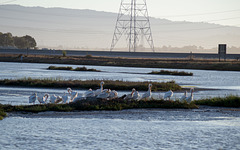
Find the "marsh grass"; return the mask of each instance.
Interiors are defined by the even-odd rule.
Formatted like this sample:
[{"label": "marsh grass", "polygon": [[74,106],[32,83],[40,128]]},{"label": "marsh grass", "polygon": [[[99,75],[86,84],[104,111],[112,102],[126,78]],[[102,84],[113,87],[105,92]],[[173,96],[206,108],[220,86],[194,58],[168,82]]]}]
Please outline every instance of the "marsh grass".
[{"label": "marsh grass", "polygon": [[240,107],[240,98],[239,96],[235,96],[231,95],[226,97],[221,98],[223,97],[218,97],[206,99],[194,101],[195,104],[198,105],[216,106],[223,107]]},{"label": "marsh grass", "polygon": [[2,103],[1,105],[0,103],[0,120],[4,119],[7,115],[4,110],[3,107]]},{"label": "marsh grass", "polygon": [[[97,89],[101,86],[99,85],[101,81],[102,80],[89,80],[85,81],[79,80],[71,80],[51,79],[40,79],[24,78],[22,79],[10,80],[8,79],[0,80],[0,85],[11,86],[21,86],[34,87],[63,88],[72,87],[70,88],[87,89],[91,88],[93,89]],[[121,90],[131,90],[134,88],[138,90],[139,91],[144,91],[148,90],[148,84],[152,84],[153,85],[152,90],[155,91],[167,91],[169,90],[178,91],[182,89],[179,85],[174,82],[176,81],[164,82],[160,82],[162,83],[156,82],[132,82],[122,81],[116,80],[118,81],[109,80],[105,80],[104,88],[108,89]]]},{"label": "marsh grass", "polygon": [[46,69],[51,70],[62,70],[77,71],[89,71],[98,72],[102,72],[100,70],[92,69],[88,69],[85,67],[78,67],[74,69],[71,67],[62,67],[50,66]]},{"label": "marsh grass", "polygon": [[185,76],[193,76],[193,73],[189,72],[180,71],[182,72],[175,71],[161,70],[159,71],[153,71],[150,73],[149,74],[165,75],[170,75]]},{"label": "marsh grass", "polygon": [[66,112],[77,111],[97,111],[106,110],[117,111],[125,109],[129,109],[150,108],[163,108],[172,109],[176,108],[183,109],[192,109],[199,108],[194,104],[182,103],[178,101],[167,101],[161,100],[141,101],[128,101],[121,99],[117,99],[115,100],[101,100],[89,101],[85,100],[79,101],[75,103],[65,104],[55,104],[35,105],[23,105],[19,106],[5,105],[1,105],[1,107],[3,111],[1,112],[27,112],[36,113],[50,111]]}]

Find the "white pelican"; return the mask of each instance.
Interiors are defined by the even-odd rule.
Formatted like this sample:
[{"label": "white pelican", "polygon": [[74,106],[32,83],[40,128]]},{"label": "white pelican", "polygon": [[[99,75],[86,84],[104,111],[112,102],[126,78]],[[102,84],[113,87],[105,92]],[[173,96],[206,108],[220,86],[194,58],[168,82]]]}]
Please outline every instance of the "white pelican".
[{"label": "white pelican", "polygon": [[38,94],[37,98],[40,104],[45,104],[46,103],[49,96],[49,94]]},{"label": "white pelican", "polygon": [[68,99],[68,97],[64,91],[64,95],[62,97],[64,105],[65,104],[67,103]]},{"label": "white pelican", "polygon": [[193,102],[193,96],[194,88],[191,88],[190,93],[192,94],[190,96],[186,98],[186,100],[189,104],[192,100]]},{"label": "white pelican", "polygon": [[182,101],[186,100],[187,96],[187,91],[185,91],[184,94],[180,99],[180,101]]},{"label": "white pelican", "polygon": [[88,97],[95,97],[95,93],[93,92],[91,88],[82,95],[87,98]]},{"label": "white pelican", "polygon": [[50,103],[55,104],[55,103],[59,103],[63,100],[61,96],[56,96],[54,93],[50,98]]},{"label": "white pelican", "polygon": [[109,88],[109,93],[110,91],[108,99],[109,97],[110,101],[112,99],[114,99],[118,97],[118,92],[114,90],[111,91]]},{"label": "white pelican", "polygon": [[125,95],[127,96],[123,99],[126,100],[131,100],[133,98],[133,94],[135,91],[135,89],[133,87],[131,94]]},{"label": "white pelican", "polygon": [[134,91],[132,98],[134,100],[139,100],[141,98],[139,92],[135,90],[137,89],[133,89]]},{"label": "white pelican", "polygon": [[97,96],[98,99],[105,99],[109,97],[109,90],[108,89],[104,89],[102,93]]},{"label": "white pelican", "polygon": [[85,100],[87,98],[82,94],[77,94],[79,95],[75,98],[74,99],[74,100],[72,101],[70,101],[74,103],[78,101]]},{"label": "white pelican", "polygon": [[78,95],[78,93],[74,91],[73,92],[71,88],[67,88],[67,90],[71,97],[70,96],[70,101],[68,102],[73,102],[74,100]]},{"label": "white pelican", "polygon": [[32,94],[29,98],[29,103],[31,103],[35,104],[35,102],[37,98],[37,93]]},{"label": "white pelican", "polygon": [[103,92],[103,88],[104,82],[102,80],[100,84],[100,89],[98,89],[94,92],[95,96],[97,96]]},{"label": "white pelican", "polygon": [[173,96],[173,92],[174,91],[170,90],[169,91],[165,93],[164,98],[165,99],[169,98],[169,101],[172,96]]},{"label": "white pelican", "polygon": [[147,92],[143,94],[141,99],[147,100],[151,97],[152,93],[151,92],[152,84],[148,84],[150,85],[147,87],[149,87]]}]

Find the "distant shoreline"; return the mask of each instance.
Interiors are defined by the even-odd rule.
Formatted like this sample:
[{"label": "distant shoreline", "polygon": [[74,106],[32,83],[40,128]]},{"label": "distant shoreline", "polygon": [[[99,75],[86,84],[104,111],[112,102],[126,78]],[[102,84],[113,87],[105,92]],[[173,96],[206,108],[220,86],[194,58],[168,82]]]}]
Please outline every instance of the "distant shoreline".
[{"label": "distant shoreline", "polygon": [[198,58],[187,59],[159,58],[136,58],[114,57],[101,57],[89,55],[83,56],[67,56],[65,57],[57,55],[31,55],[7,54],[0,54],[0,62],[15,62],[32,63],[36,63],[59,64],[63,64],[84,65],[107,66],[131,67],[154,68],[158,68],[181,69],[187,69],[208,70],[231,71],[240,71],[240,61],[234,60],[228,60],[225,62],[220,62],[215,59],[196,59]]}]

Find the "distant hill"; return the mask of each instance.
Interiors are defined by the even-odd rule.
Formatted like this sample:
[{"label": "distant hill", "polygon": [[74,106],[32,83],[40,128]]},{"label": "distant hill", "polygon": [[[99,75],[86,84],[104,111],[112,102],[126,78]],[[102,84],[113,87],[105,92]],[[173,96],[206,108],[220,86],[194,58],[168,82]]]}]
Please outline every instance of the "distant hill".
[{"label": "distant hill", "polygon": [[[68,9],[62,8],[25,7],[17,5],[0,5],[0,32],[10,32],[18,36],[23,36],[29,34],[35,38],[39,47],[46,47],[78,49],[97,48],[109,49],[111,44],[113,34],[117,16],[117,13],[104,12],[89,10]],[[240,27],[223,26],[215,24],[203,23],[181,22],[175,22],[164,19],[151,18],[151,23],[155,47],[169,46],[176,47],[180,47],[190,45],[203,46],[201,47],[210,48],[215,47],[220,43],[225,43],[231,46],[240,47]],[[126,43],[123,39],[116,47],[126,47]]]}]

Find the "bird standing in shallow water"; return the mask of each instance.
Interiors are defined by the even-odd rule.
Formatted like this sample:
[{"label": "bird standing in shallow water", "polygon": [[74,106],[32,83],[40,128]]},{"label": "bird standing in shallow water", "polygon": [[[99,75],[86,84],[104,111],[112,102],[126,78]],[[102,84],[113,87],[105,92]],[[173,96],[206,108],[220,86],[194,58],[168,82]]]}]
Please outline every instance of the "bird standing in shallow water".
[{"label": "bird standing in shallow water", "polygon": [[181,102],[185,100],[186,100],[187,96],[187,92],[186,90],[184,94],[180,99]]},{"label": "bird standing in shallow water", "polygon": [[31,103],[35,104],[35,102],[37,98],[37,93],[32,94],[29,98],[29,103]]},{"label": "bird standing in shallow water", "polygon": [[186,98],[186,100],[188,103],[192,103],[190,102],[193,101],[193,96],[194,88],[191,88],[190,93],[192,94],[190,96]]},{"label": "bird standing in shallow water", "polygon": [[39,94],[38,93],[37,98],[40,104],[45,104],[46,103],[49,96],[49,94]]}]

